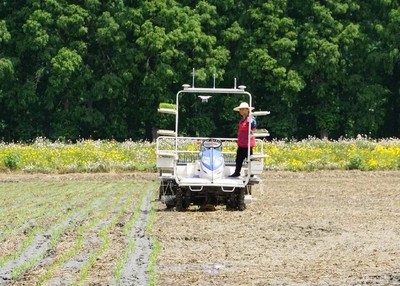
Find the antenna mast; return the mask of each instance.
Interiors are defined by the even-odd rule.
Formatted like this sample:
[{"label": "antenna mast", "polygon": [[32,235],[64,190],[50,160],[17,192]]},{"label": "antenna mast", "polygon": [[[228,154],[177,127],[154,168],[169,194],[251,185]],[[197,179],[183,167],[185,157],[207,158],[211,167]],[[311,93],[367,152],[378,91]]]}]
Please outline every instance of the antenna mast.
[{"label": "antenna mast", "polygon": [[192,88],[196,87],[195,86],[194,84],[195,80],[195,68],[193,68],[192,77]]}]

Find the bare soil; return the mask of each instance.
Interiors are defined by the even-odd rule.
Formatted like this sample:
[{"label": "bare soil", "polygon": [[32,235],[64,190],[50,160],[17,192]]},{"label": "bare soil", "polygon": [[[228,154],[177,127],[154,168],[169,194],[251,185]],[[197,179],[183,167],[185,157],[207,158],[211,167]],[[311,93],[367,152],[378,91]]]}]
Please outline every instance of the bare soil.
[{"label": "bare soil", "polygon": [[158,260],[159,285],[400,285],[400,172],[323,171],[310,173],[276,172],[266,172],[262,185],[258,185],[253,191],[255,200],[242,212],[230,212],[219,206],[214,212],[202,212],[193,207],[187,212],[166,211],[162,203],[157,203],[157,218],[154,227],[154,232],[162,247]]},{"label": "bare soil", "polygon": [[[145,193],[144,201],[140,208],[139,215],[128,235],[122,229],[135,214],[136,205],[134,204],[123,212],[115,223],[111,224],[112,220],[118,213],[128,197],[128,194],[111,206],[104,216],[97,220],[95,224],[81,235],[82,242],[76,254],[69,255],[64,259],[66,253],[73,253],[77,246],[78,227],[86,222],[96,218],[96,214],[109,206],[110,202],[109,198],[114,196],[111,189],[107,197],[100,197],[90,204],[87,210],[94,217],[86,216],[82,219],[83,211],[73,211],[66,219],[34,237],[33,241],[16,256],[0,266],[0,285],[73,285],[81,270],[95,252],[99,250],[104,243],[99,234],[104,225],[110,225],[110,230],[107,235],[108,243],[104,253],[100,255],[88,270],[89,274],[82,285],[147,285],[149,277],[146,271],[153,244],[145,232],[150,217],[151,203],[150,197],[152,192],[157,185],[155,182],[152,189],[144,189]],[[71,174],[59,175],[37,174],[14,174],[0,174],[0,183],[15,182],[49,182],[49,186],[55,182],[79,181],[83,184],[89,181],[102,182],[106,184],[123,180],[134,185],[139,181],[138,186],[144,188],[150,180],[155,181],[157,177],[153,174],[140,173],[136,174]],[[0,240],[0,254],[15,253],[25,237],[15,237],[13,245]],[[117,263],[124,254],[131,240],[135,241],[135,246],[126,258],[126,264],[122,266],[120,279],[116,282],[114,270]],[[36,258],[37,262],[33,263],[31,268],[16,279],[12,279],[13,271]],[[61,233],[59,241],[54,247],[50,247],[51,237],[61,228],[67,229]],[[40,281],[40,276],[51,268],[52,276],[44,283]],[[135,189],[126,191],[131,197],[128,201],[132,200],[132,193],[140,191]],[[64,261],[57,267],[52,267],[57,261]],[[60,200],[60,204],[66,203]]]},{"label": "bare soil", "polygon": [[[400,285],[400,172],[321,171],[308,173],[278,172],[264,172],[263,183],[253,188],[253,200],[243,212],[226,210],[221,206],[214,211],[200,211],[193,206],[186,212],[168,211],[160,201],[153,202],[157,212],[152,231],[153,238],[157,239],[162,247],[157,258],[158,285]],[[94,264],[84,285],[146,285],[148,281],[146,268],[153,243],[144,233],[149,218],[150,202],[148,196],[141,210],[141,215],[129,235],[136,241],[136,247],[129,256],[120,281],[116,282],[109,270],[126,247],[126,237],[121,229],[116,228],[110,235],[110,246],[104,256]],[[76,234],[72,230],[51,253],[47,251],[48,235],[40,234],[25,253],[29,259],[46,252],[41,262],[16,281],[8,280],[12,270],[23,258],[24,254],[0,268],[0,285],[35,285],[37,278],[46,266],[57,258],[56,254],[69,250]],[[0,174],[0,183],[20,181],[68,181],[73,180],[118,181],[157,180],[157,174],[80,174],[50,175]],[[66,262],[46,285],[66,285],[89,257],[82,253]],[[85,236],[84,249],[90,250],[92,245],[98,244],[99,239],[94,232],[92,237]],[[64,223],[79,223],[79,213],[68,219]],[[126,223],[133,213],[126,213],[117,225]]]}]

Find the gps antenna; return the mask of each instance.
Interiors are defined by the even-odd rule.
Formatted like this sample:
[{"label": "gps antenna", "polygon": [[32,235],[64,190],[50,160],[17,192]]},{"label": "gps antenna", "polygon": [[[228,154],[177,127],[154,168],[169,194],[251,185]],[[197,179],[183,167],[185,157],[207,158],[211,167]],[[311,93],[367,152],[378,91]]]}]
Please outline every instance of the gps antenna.
[{"label": "gps antenna", "polygon": [[193,68],[192,77],[192,88],[196,87],[195,86],[194,84],[195,80],[195,68]]},{"label": "gps antenna", "polygon": [[213,74],[213,88],[215,88],[215,81],[216,79],[215,74]]}]

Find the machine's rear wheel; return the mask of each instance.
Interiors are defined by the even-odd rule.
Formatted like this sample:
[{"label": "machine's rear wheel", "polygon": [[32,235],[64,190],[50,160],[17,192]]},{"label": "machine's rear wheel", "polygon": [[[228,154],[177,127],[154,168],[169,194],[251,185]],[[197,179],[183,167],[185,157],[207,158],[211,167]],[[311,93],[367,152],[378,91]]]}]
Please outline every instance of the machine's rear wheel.
[{"label": "machine's rear wheel", "polygon": [[176,195],[176,202],[175,207],[176,211],[184,211],[189,207],[190,203],[190,193],[187,193],[191,191],[187,191],[181,188],[177,188]]},{"label": "machine's rear wheel", "polygon": [[242,211],[246,209],[246,205],[244,202],[245,189],[244,188],[240,188],[229,194],[226,204],[226,210],[231,211],[235,211],[237,210]]},{"label": "machine's rear wheel", "polygon": [[237,198],[238,204],[238,210],[241,211],[245,210],[246,209],[245,200],[244,202],[245,196],[245,188],[242,188],[238,190]]},{"label": "machine's rear wheel", "polygon": [[242,211],[245,210],[246,206],[244,201],[245,195],[245,190],[244,188],[240,188],[229,194],[226,205],[226,209],[231,211],[236,210]]},{"label": "machine's rear wheel", "polygon": [[176,192],[176,206],[175,204],[176,211],[182,211],[184,210],[183,203],[183,192],[181,188],[178,188]]},{"label": "machine's rear wheel", "polygon": [[237,203],[236,196],[235,192],[233,192],[229,194],[227,199],[226,206],[226,210],[231,211],[236,210],[237,208]]},{"label": "machine's rear wheel", "polygon": [[169,200],[165,202],[167,209],[171,209],[171,208],[175,207],[176,204],[175,201],[171,200]]}]

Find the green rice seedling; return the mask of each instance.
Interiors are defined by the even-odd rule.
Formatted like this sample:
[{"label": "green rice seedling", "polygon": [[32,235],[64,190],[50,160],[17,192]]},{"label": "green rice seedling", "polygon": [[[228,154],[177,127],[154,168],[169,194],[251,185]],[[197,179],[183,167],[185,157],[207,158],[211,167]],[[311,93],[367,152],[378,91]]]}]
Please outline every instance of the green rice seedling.
[{"label": "green rice seedling", "polygon": [[[156,189],[154,188],[155,186],[153,182],[143,189],[145,190],[142,194],[140,200],[140,201],[136,206],[134,212],[134,214],[129,221],[124,227],[124,233],[126,237],[128,237],[132,230],[140,215],[140,210],[144,202],[146,196],[150,188],[151,189]],[[132,237],[128,240],[128,244],[123,254],[117,263],[116,267],[114,271],[114,277],[115,281],[119,281],[121,278],[123,268],[126,263],[127,260],[130,253],[134,250],[135,245],[135,241]]]},{"label": "green rice seedling", "polygon": [[148,268],[149,277],[148,281],[148,285],[153,286],[157,285],[157,275],[155,267],[156,267],[156,262],[159,251],[160,253],[161,247],[159,241],[155,239],[153,239],[153,248],[150,254]]},{"label": "green rice seedling", "polygon": [[[54,249],[58,242],[62,233],[64,233],[69,229],[74,228],[80,221],[84,221],[91,212],[93,212],[93,208],[98,206],[95,205],[96,197],[93,197],[92,201],[87,204],[84,210],[73,210],[71,209],[57,220],[52,226],[47,229],[51,232],[48,233],[51,238],[47,246],[47,250]],[[43,259],[46,254],[46,251],[43,252],[27,260],[21,265],[13,269],[12,274],[12,279],[15,280],[28,270],[34,266]],[[65,222],[69,220],[73,217],[79,214],[80,212],[80,219],[74,219],[66,224]],[[113,199],[111,195],[109,196]],[[50,229],[53,228],[53,230]]]},{"label": "green rice seedling", "polygon": [[176,104],[166,103],[163,102],[159,104],[159,108],[172,109],[176,109]]},{"label": "green rice seedling", "polygon": [[[153,246],[152,251],[151,251],[149,259],[148,267],[147,269],[149,277],[148,281],[148,285],[153,286],[157,285],[157,275],[155,267],[156,267],[156,262],[158,254],[161,248],[159,241],[154,237],[152,238]],[[156,214],[155,210],[154,203],[152,203],[149,221],[146,227],[146,232],[147,236],[151,236],[151,230],[152,230],[155,219]],[[152,193],[151,201],[154,202],[156,194],[156,192]]]},{"label": "green rice seedling", "polygon": [[[58,257],[39,278],[39,284],[42,285],[46,283],[54,274],[57,269],[69,259],[76,255],[80,251],[83,246],[85,240],[84,238],[84,234],[90,231],[93,227],[104,219],[110,210],[112,210],[121,200],[119,199],[121,195],[125,195],[122,191],[117,194],[110,192],[105,196],[108,198],[103,201],[101,205],[96,206],[96,211],[94,214],[92,208],[88,208],[85,212],[82,217],[88,219],[90,212],[93,216],[84,223],[79,226],[77,230],[77,237],[73,248],[71,248]],[[109,191],[109,187],[103,188],[105,191]],[[106,207],[104,211],[100,212],[104,207]],[[110,201],[108,200],[110,197]]]},{"label": "green rice seedling", "polygon": [[[127,260],[128,256],[133,250],[135,246],[135,240],[133,239],[129,239],[128,244],[126,249],[117,263],[114,272],[114,277],[116,281],[119,281],[121,277],[123,268]],[[126,237],[129,237],[129,234],[131,229],[137,220],[140,214],[140,210],[142,203],[143,205],[144,197],[144,193],[141,198],[139,203],[135,206],[134,214],[129,221],[124,227],[124,233]]]},{"label": "green rice seedling", "polygon": [[[109,245],[109,237],[108,235],[111,228],[115,227],[116,223],[129,206],[134,203],[130,200],[123,199],[124,203],[122,207],[119,208],[119,212],[113,215],[112,219],[103,226],[99,232],[99,236],[102,241],[101,246],[93,253],[82,267],[80,273],[78,280],[73,285],[83,285],[89,274],[89,270],[98,258],[105,252]],[[134,201],[137,199],[133,198]]]},{"label": "green rice seedling", "polygon": [[[0,257],[0,267],[4,265],[4,264],[12,259],[14,259],[20,255],[23,251],[25,249],[31,244],[36,236],[44,230],[43,228],[35,227],[30,231],[28,235],[22,242],[17,249],[12,250],[11,252],[5,255]],[[4,239],[3,242],[5,241]]]},{"label": "green rice seedling", "polygon": [[[23,217],[24,221],[29,221],[27,226],[24,222],[21,226],[19,223],[15,224],[10,222],[11,226],[8,230],[2,234],[2,239],[3,243],[13,239],[13,235],[20,233],[28,233],[28,236],[22,239],[19,246],[14,249],[9,249],[9,253],[0,257],[0,266],[6,262],[19,256],[31,243],[36,235],[51,227],[52,224],[56,222],[60,215],[65,214],[70,210],[79,210],[83,206],[91,199],[92,204],[95,199],[91,193],[93,189],[84,190],[79,196],[73,195],[77,193],[76,189],[72,187],[67,190],[59,192],[57,188],[47,186],[48,188],[43,187],[45,191],[37,197],[42,198],[49,196],[53,202],[44,202],[39,208],[31,206],[26,207],[22,204],[17,206],[17,210],[23,209],[27,209],[26,213]],[[49,194],[54,190],[55,197]],[[37,185],[38,189],[42,189],[41,184]],[[74,200],[66,199],[71,196],[72,196]],[[78,186],[80,185],[74,184],[72,186]],[[12,219],[13,214],[9,215]],[[0,217],[4,218],[4,214]],[[98,190],[97,193],[101,193]],[[10,187],[13,188],[12,184]]]},{"label": "green rice seedling", "polygon": [[109,245],[109,239],[108,234],[112,226],[116,226],[115,225],[119,218],[129,205],[131,201],[127,201],[124,205],[116,215],[114,215],[113,219],[104,226],[99,232],[99,237],[101,238],[102,242],[100,248],[99,248],[93,253],[82,267],[79,275],[79,279],[78,281],[73,284],[75,285],[83,285],[88,276],[89,268],[96,262],[97,258],[103,254],[108,247]]},{"label": "green rice seedling", "polygon": [[73,190],[67,190],[60,193],[46,183],[42,184],[32,183],[15,183],[1,186],[0,188],[0,192],[6,196],[11,193],[18,196],[23,199],[13,203],[13,198],[6,198],[5,201],[9,203],[11,207],[2,209],[0,212],[1,215],[0,222],[5,224],[13,230],[17,230],[21,225],[26,228],[33,227],[38,224],[38,220],[49,214],[54,218],[58,217],[52,215],[56,213],[61,214],[68,205],[65,205],[64,201],[73,194]]},{"label": "green rice seedling", "polygon": [[[42,260],[43,260],[47,252],[43,252],[32,258],[26,261],[21,265],[13,269],[12,274],[12,279],[14,280],[18,278],[21,274],[25,272],[29,269],[36,265]],[[51,238],[48,249],[52,249],[57,243],[60,237],[60,234],[65,231],[68,227],[68,225],[66,225],[66,226],[58,228],[50,234]]]}]

